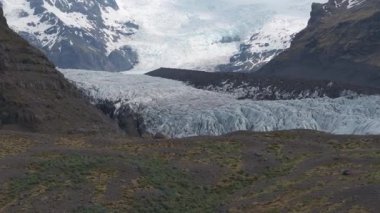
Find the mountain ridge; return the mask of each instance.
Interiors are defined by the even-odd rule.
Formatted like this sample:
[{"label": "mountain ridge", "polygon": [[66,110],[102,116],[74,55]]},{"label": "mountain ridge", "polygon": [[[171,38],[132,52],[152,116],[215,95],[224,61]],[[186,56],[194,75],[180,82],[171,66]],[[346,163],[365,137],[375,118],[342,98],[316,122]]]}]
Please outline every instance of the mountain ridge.
[{"label": "mountain ridge", "polygon": [[[127,71],[143,73],[164,66],[172,66],[191,69],[214,68],[218,65],[228,63],[228,58],[238,51],[238,46],[242,42],[241,53],[234,56],[231,60],[232,64],[217,67],[222,70],[228,69],[232,65],[236,70],[247,69],[253,65],[258,69],[269,60],[287,47],[292,35],[302,29],[306,22],[312,0],[283,0],[280,4],[285,8],[279,9],[277,4],[263,0],[248,2],[244,0],[233,1],[223,0],[215,0],[204,2],[197,0],[167,0],[146,2],[142,3],[137,0],[125,2],[121,0],[86,0],[82,1],[66,0],[1,0],[8,22],[13,29],[36,47],[42,50],[59,68],[113,71]],[[243,60],[253,54],[256,59],[245,61],[243,65],[238,64],[239,60]],[[259,33],[259,38],[253,38],[253,32]],[[246,51],[245,45],[251,46],[252,50]],[[257,46],[261,54],[256,54]],[[244,43],[252,36],[252,40]],[[281,22],[277,25],[272,23]]]},{"label": "mountain ridge", "polygon": [[380,39],[379,35],[380,27],[379,23],[380,11],[380,2],[375,0],[355,1],[340,0],[338,1],[330,0],[325,4],[313,4],[312,8],[311,17],[307,28],[296,35],[289,49],[282,53],[258,71],[260,75],[290,78],[319,79],[340,81],[351,84],[374,87],[380,87],[380,50]]}]

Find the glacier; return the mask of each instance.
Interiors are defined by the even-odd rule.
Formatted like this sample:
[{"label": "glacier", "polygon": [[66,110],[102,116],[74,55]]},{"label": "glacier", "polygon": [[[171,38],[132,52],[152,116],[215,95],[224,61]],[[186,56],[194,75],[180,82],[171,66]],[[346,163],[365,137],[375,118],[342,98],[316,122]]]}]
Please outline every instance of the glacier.
[{"label": "glacier", "polygon": [[[252,35],[267,29],[268,22],[279,24],[268,29],[281,29],[281,33],[293,34],[306,27],[312,2],[325,2],[326,0],[214,0],[177,0],[123,1],[119,0],[118,3],[141,28],[133,37],[128,44],[137,49],[140,56],[140,62],[130,73],[143,73],[163,67],[213,71],[217,65],[228,63],[231,56],[238,53],[240,44],[250,40]],[[231,42],[219,42],[226,38],[240,38]],[[272,40],[276,39],[280,40],[284,37],[276,33]],[[282,25],[289,22],[297,26]],[[276,49],[278,44],[274,44]]]},{"label": "glacier", "polygon": [[300,129],[316,130],[336,134],[353,134],[357,135],[380,134],[380,96],[358,96],[349,98],[343,97],[334,99],[326,98],[295,100],[262,101],[244,100],[238,100],[232,95],[197,89],[177,81],[143,75],[139,75],[79,70],[60,70],[68,79],[72,81],[90,97],[94,103],[104,100],[111,101],[115,106],[115,114],[122,106],[127,106],[142,117],[146,132],[153,134],[160,133],[172,138],[206,135],[220,135],[240,130],[259,131],[266,131]]}]

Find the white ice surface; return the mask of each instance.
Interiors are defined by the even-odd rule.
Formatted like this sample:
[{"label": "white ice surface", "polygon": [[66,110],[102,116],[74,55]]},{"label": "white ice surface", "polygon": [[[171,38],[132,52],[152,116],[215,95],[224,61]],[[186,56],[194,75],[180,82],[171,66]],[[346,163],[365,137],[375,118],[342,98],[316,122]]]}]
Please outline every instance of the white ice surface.
[{"label": "white ice surface", "polygon": [[[261,31],[266,23],[275,21],[268,30],[279,29],[286,31],[285,27],[299,31],[305,26],[308,20],[312,2],[323,2],[327,0],[206,0],[145,0],[129,1],[117,0],[123,9],[129,12],[130,16],[141,28],[129,43],[138,50],[140,57],[140,63],[134,68],[133,73],[144,73],[162,67],[168,67],[188,69],[197,69],[211,71],[216,65],[228,63],[231,56],[238,52],[239,44],[248,40],[253,34]],[[218,42],[225,36],[240,37],[242,42],[222,43]],[[298,26],[281,25],[290,21]],[[281,39],[289,34],[282,36],[273,36],[272,40],[277,38]],[[282,26],[272,26],[277,23]],[[278,19],[284,17],[283,21]]]},{"label": "white ice surface", "polygon": [[118,73],[97,72],[78,70],[62,70],[65,76],[76,83],[79,87],[87,91],[94,98],[98,100],[109,100],[118,102],[117,106],[128,105],[142,115],[148,132],[155,134],[159,132],[172,137],[183,137],[201,135],[219,135],[240,130],[264,131],[298,129],[305,129],[318,130],[338,134],[380,134],[380,96],[359,97],[351,99],[346,98],[330,99],[326,98],[284,101],[262,101],[236,100],[233,96],[197,89],[176,81],[142,75],[125,75]]}]

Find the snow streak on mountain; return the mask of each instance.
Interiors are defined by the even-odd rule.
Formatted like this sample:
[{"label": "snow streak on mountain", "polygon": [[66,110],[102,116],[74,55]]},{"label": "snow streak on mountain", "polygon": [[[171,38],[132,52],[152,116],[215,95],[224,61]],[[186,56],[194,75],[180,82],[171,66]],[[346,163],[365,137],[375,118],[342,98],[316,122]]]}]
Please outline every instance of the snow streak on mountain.
[{"label": "snow streak on mountain", "polygon": [[286,101],[261,101],[237,100],[231,95],[224,94],[197,89],[176,81],[142,75],[125,75],[118,73],[82,71],[78,70],[62,70],[65,76],[73,81],[93,98],[94,104],[107,101],[115,111],[109,113],[116,115],[125,111],[132,112],[140,117],[142,125],[150,134],[161,133],[171,137],[183,137],[201,135],[219,135],[240,130],[266,131],[296,129],[306,129],[319,130],[337,134],[380,134],[380,96],[353,97],[349,98],[342,97],[336,99],[322,98]]},{"label": "snow streak on mountain", "polygon": [[[284,0],[280,2],[276,0],[178,0],[27,0],[1,0],[8,23],[16,31],[35,45],[43,50],[57,66],[67,68],[77,68],[118,71],[131,69],[135,72],[145,72],[161,67],[172,67],[196,69],[213,69],[216,65],[227,63],[230,56],[237,52],[241,43],[247,41],[251,44],[259,43],[260,48],[252,48],[263,56],[272,51],[276,52],[288,46],[290,36],[305,26],[308,19],[312,0]],[[258,63],[265,62],[271,58],[266,56],[259,59]],[[256,37],[251,35],[258,35],[259,41],[254,41]]]}]

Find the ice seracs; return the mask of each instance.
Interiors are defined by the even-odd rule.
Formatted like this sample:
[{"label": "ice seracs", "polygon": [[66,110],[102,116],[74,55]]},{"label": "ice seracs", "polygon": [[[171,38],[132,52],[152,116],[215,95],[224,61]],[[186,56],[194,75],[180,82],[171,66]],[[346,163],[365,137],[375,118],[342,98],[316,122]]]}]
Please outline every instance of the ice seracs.
[{"label": "ice seracs", "polygon": [[333,99],[325,98],[279,101],[261,101],[237,100],[231,95],[197,89],[186,85],[181,82],[142,75],[127,75],[112,73],[75,70],[62,70],[65,76],[74,82],[92,98],[95,103],[103,100],[107,100],[115,105],[115,113],[124,106],[140,115],[144,123],[144,130],[152,134],[159,133],[172,137],[183,137],[201,135],[219,135],[240,130],[264,131],[298,129],[307,129],[318,130],[338,134],[380,134],[380,96],[360,96],[352,98],[341,98]]}]

